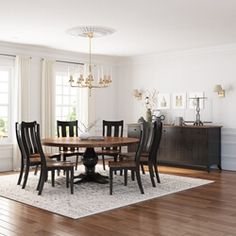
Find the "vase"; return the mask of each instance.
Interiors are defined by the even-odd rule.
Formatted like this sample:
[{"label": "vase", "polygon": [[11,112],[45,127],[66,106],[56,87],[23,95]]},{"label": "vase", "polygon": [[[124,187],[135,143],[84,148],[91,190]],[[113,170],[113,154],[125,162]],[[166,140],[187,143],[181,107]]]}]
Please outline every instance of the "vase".
[{"label": "vase", "polygon": [[82,133],[79,135],[80,139],[85,140],[86,140],[91,136],[89,132],[86,132]]},{"label": "vase", "polygon": [[146,112],[146,121],[148,122],[152,122],[152,113],[150,108],[148,108]]}]

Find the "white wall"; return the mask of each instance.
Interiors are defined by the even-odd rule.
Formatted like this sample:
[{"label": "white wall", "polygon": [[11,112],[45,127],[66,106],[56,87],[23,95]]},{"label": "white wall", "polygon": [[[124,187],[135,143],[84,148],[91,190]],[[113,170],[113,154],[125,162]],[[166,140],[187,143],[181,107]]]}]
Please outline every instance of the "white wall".
[{"label": "white wall", "polygon": [[[10,43],[0,42],[0,54],[24,55],[32,57],[31,72],[31,92],[30,119],[38,121],[40,123],[41,119],[40,115],[41,103],[41,58],[48,58],[58,60],[72,61],[79,62],[87,62],[88,58],[88,55],[66,51],[51,49],[43,47],[30,46]],[[116,70],[114,67],[113,72],[113,82],[111,86],[107,88],[103,89],[98,89],[92,90],[92,96],[91,98],[94,102],[94,107],[95,119],[115,119],[117,115],[117,109],[113,106],[116,102],[117,85],[116,76]],[[12,166],[12,149],[11,145],[0,145],[0,171],[4,171],[11,170]],[[93,59],[94,63],[107,64],[113,67],[116,63],[117,58],[113,57],[99,56],[94,56]],[[100,121],[98,125],[102,124]]]},{"label": "white wall", "polygon": [[[96,63],[105,63],[113,66],[113,83],[109,88],[92,90],[92,98],[94,102],[95,119],[124,119],[126,124],[136,122],[141,115],[145,116],[145,108],[143,103],[137,102],[132,95],[133,88],[152,90],[154,87],[157,91],[170,93],[179,92],[205,91],[207,97],[206,108],[201,112],[203,119],[211,120],[215,123],[223,125],[222,138],[222,163],[224,169],[236,170],[236,110],[233,105],[236,100],[236,65],[236,46],[228,47],[224,47],[212,48],[157,55],[150,55],[128,58],[122,58],[98,56],[94,58]],[[39,47],[5,43],[0,43],[0,53],[27,55],[32,57],[31,110],[30,115],[32,120],[36,120],[40,122],[40,105],[41,69],[40,62],[41,58],[47,58],[72,61],[85,62],[88,55]],[[0,146],[0,171],[8,170],[12,163],[11,156],[11,149],[9,145],[7,146]],[[188,118],[194,117],[194,111],[188,110],[177,112],[173,110],[169,110],[167,114],[169,122],[177,115],[185,116]],[[220,99],[213,91],[213,86],[218,83],[222,84],[226,91],[226,98]],[[101,120],[97,125],[97,133],[101,133]]]},{"label": "white wall", "polygon": [[[144,102],[139,102],[132,97],[132,93],[133,89],[151,90],[155,89],[159,92],[163,92],[172,94],[178,92],[204,92],[207,97],[205,104],[205,109],[201,111],[202,120],[212,121],[213,123],[222,125],[224,127],[222,131],[222,163],[224,169],[236,170],[236,110],[234,104],[236,100],[236,46],[227,46],[223,47],[211,48],[154,55],[156,54],[151,55],[132,57],[124,62],[121,62],[118,68],[118,93],[123,96],[119,96],[118,111],[119,115],[123,117],[127,123],[135,123],[140,116],[145,116],[145,109]],[[194,110],[187,109],[178,111],[171,109],[167,111],[162,111],[166,113],[168,123],[172,122],[175,116],[182,116],[187,120],[194,120]],[[213,90],[215,84],[221,84],[226,90],[226,98],[219,98]]]}]

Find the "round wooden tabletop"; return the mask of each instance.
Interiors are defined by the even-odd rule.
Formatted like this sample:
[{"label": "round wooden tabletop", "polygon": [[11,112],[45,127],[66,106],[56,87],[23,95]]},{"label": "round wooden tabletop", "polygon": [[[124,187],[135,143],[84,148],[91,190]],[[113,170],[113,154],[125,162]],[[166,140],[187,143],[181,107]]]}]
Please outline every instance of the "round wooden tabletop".
[{"label": "round wooden tabletop", "polygon": [[125,137],[104,137],[104,140],[82,140],[78,137],[56,137],[52,138],[46,138],[42,140],[42,144],[46,146],[65,147],[87,147],[91,148],[98,147],[104,147],[121,146],[125,146],[130,144],[134,144],[139,142],[139,139],[135,138]]}]

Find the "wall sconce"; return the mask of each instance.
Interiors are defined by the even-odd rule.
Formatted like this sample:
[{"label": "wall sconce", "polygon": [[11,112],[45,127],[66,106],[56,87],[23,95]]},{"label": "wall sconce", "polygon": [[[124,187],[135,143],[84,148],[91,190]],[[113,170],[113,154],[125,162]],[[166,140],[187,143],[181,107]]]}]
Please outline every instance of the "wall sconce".
[{"label": "wall sconce", "polygon": [[142,98],[143,92],[141,90],[135,89],[133,91],[133,95],[137,100],[141,100]]},{"label": "wall sconce", "polygon": [[225,97],[225,91],[220,84],[216,84],[218,85],[215,85],[214,90],[214,92],[217,92],[219,97]]}]

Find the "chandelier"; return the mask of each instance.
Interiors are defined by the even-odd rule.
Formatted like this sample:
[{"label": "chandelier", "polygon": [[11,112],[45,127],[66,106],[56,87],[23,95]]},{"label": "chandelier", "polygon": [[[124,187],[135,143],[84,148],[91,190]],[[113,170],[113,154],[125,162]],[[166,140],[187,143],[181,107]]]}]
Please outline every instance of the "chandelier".
[{"label": "chandelier", "polygon": [[112,80],[111,70],[106,67],[93,64],[92,63],[92,39],[96,37],[100,37],[111,34],[115,32],[113,29],[104,27],[92,26],[84,26],[80,27],[76,27],[68,30],[67,32],[72,35],[75,36],[85,37],[88,38],[89,42],[89,60],[88,64],[84,64],[83,72],[69,74],[69,82],[71,87],[88,88],[90,92],[89,92],[91,96],[91,89],[94,88],[105,88],[109,86],[111,84]]}]

